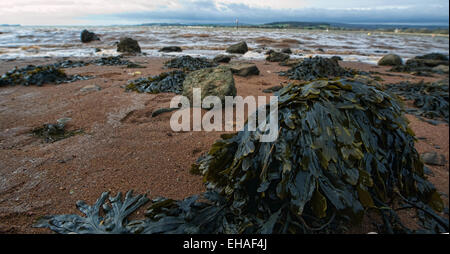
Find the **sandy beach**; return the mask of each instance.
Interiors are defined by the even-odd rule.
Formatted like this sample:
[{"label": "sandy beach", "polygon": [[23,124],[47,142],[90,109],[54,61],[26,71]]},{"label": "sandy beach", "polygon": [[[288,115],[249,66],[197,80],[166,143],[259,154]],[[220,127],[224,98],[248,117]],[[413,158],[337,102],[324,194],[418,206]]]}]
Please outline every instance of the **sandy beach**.
[{"label": "sandy beach", "polygon": [[[201,176],[189,174],[190,166],[202,154],[207,152],[223,132],[172,132],[169,123],[171,112],[152,117],[152,112],[161,108],[167,108],[174,94],[168,93],[153,94],[126,92],[124,88],[128,80],[143,76],[155,75],[168,71],[163,65],[167,58],[137,56],[126,58],[146,68],[132,69],[121,66],[89,66],[65,69],[67,74],[91,75],[96,78],[58,85],[46,84],[41,87],[33,86],[9,86],[0,88],[0,233],[51,233],[49,229],[39,229],[30,227],[36,219],[46,214],[64,214],[77,212],[75,206],[76,200],[84,200],[91,205],[106,190],[114,194],[132,189],[137,193],[147,193],[151,197],[163,196],[168,198],[181,199],[205,191]],[[412,115],[406,115],[418,140],[415,145],[419,153],[434,151],[445,156],[446,166],[428,166],[432,172],[429,179],[443,195],[444,201],[448,207],[449,183],[449,126],[445,123],[434,125],[425,122]],[[234,76],[238,96],[270,95],[261,91],[276,85],[287,85],[288,79],[277,74],[289,68],[261,60],[254,60],[261,75],[245,77]],[[70,130],[82,129],[82,133],[53,143],[46,143],[30,134],[30,130],[64,117],[72,118],[66,127]],[[420,77],[408,74],[387,72],[390,68],[356,62],[340,62],[341,66],[367,71],[376,71],[383,80],[381,83],[397,83],[401,81],[436,81],[449,76],[436,74],[431,77]],[[4,73],[16,66],[23,67],[29,64],[37,65],[57,62],[56,58],[40,58],[26,60],[0,61],[0,73]],[[352,229],[351,233],[366,233],[374,230],[372,225],[365,220],[362,225]],[[414,225],[414,214],[404,213],[400,218],[408,225]],[[84,86],[96,85],[102,88],[98,91],[80,91]]]}]

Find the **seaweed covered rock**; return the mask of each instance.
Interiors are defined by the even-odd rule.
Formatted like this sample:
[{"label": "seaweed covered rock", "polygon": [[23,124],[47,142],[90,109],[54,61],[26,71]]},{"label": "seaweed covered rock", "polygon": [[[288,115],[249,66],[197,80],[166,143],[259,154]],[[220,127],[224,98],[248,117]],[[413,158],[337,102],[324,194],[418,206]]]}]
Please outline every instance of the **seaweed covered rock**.
[{"label": "seaweed covered rock", "polygon": [[220,98],[223,104],[225,101],[225,96],[235,96],[237,91],[236,90],[235,84],[232,72],[230,68],[223,66],[212,68],[208,68],[195,71],[188,74],[183,84],[183,95],[189,98],[192,103],[193,99],[193,88],[201,88],[201,97],[202,99],[208,96],[216,96]]},{"label": "seaweed covered rock", "polygon": [[[80,201],[77,205],[86,216],[72,215],[56,215],[43,217],[34,226],[47,227],[59,233],[204,233],[334,233],[345,232],[348,226],[361,220],[362,216],[370,211],[377,211],[381,217],[378,231],[387,233],[448,232],[448,220],[438,214],[443,208],[443,203],[435,188],[424,176],[424,167],[414,146],[414,137],[400,106],[390,95],[371,86],[349,79],[337,79],[331,81],[319,80],[303,84],[292,84],[278,91],[278,139],[270,143],[260,141],[263,130],[250,131],[246,125],[240,133],[222,135],[222,139],[214,144],[207,155],[200,157],[192,171],[203,173],[209,191],[200,196],[195,195],[179,201],[163,198],[153,199],[144,219],[128,222],[125,218],[149,200],[144,196],[127,194],[123,202],[120,196],[110,198],[110,205],[106,203],[109,193],[104,193],[92,207]],[[415,209],[423,229],[417,231],[405,227],[399,219],[394,208]],[[103,206],[105,219],[99,215]],[[270,124],[270,117],[265,122]]]},{"label": "seaweed covered rock", "polygon": [[80,38],[83,43],[86,43],[97,40],[101,40],[100,39],[96,34],[85,29],[85,30],[82,31],[80,35]]},{"label": "seaweed covered rock", "polygon": [[448,220],[439,217],[435,212],[443,210],[443,202],[433,185],[425,179],[421,160],[414,146],[414,137],[400,106],[390,95],[375,88],[350,79],[332,81],[318,80],[302,85],[291,85],[278,91],[279,101],[279,138],[273,143],[259,143],[261,132],[244,130],[233,136],[224,138],[215,143],[207,155],[199,159],[194,169],[203,174],[208,187],[222,195],[230,202],[230,209],[243,220],[251,214],[262,221],[252,232],[260,232],[270,220],[271,232],[305,233],[310,232],[340,232],[342,225],[348,225],[347,218],[357,223],[369,209],[378,210],[386,222],[381,228],[387,232],[412,232],[397,221],[395,211],[382,208],[413,202],[418,207],[425,208],[427,215],[420,218],[426,221],[439,218],[429,231],[448,232]]},{"label": "seaweed covered rock", "polygon": [[185,56],[177,57],[166,62],[165,65],[168,68],[177,68],[182,69],[186,71],[192,71],[201,69],[205,68],[214,67],[218,64],[210,62],[208,59],[201,57],[197,57],[195,58],[187,55]]},{"label": "seaweed covered rock", "polygon": [[226,49],[226,52],[233,54],[244,54],[248,51],[248,47],[245,41],[243,41],[236,44],[234,44],[230,46]]},{"label": "seaweed covered rock", "polygon": [[46,66],[39,66],[29,65],[23,68],[15,68],[12,70],[7,72],[0,77],[0,86],[13,85],[24,85],[26,86],[31,85],[35,85],[40,86],[46,83],[60,83],[68,80],[69,78],[64,72],[64,71],[60,69],[50,65]]},{"label": "seaweed covered rock", "polygon": [[406,100],[413,100],[413,105],[418,108],[408,108],[407,112],[415,115],[433,119],[443,120],[447,122],[449,121],[449,82],[448,78],[443,80],[431,83],[426,83],[422,81],[417,83],[403,82],[395,84],[385,84],[385,90],[395,94],[401,96]]},{"label": "seaweed covered rock", "polygon": [[390,71],[397,72],[405,72],[412,73],[416,75],[429,75],[429,73],[434,72],[440,73],[441,68],[435,69],[436,67],[441,65],[444,66],[449,66],[449,61],[448,56],[442,54],[436,53],[432,53],[424,55],[420,56],[417,56],[406,61],[405,65],[398,66],[394,66]]},{"label": "seaweed covered rock", "polygon": [[103,66],[108,66],[123,65],[127,65],[134,64],[130,61],[122,58],[124,57],[120,55],[121,56],[115,56],[103,57],[99,59],[92,60],[91,63],[96,65]]},{"label": "seaweed covered rock", "polygon": [[344,76],[351,75],[351,73],[345,69],[340,66],[335,60],[327,58],[317,56],[313,58],[307,58],[302,61],[297,65],[292,68],[286,72],[280,72],[280,75],[287,76],[291,79],[309,81],[314,80],[320,78],[331,78]]},{"label": "seaweed covered rock", "polygon": [[291,57],[289,55],[281,52],[274,52],[276,51],[272,52],[267,56],[266,60],[270,62],[282,62],[287,60]]},{"label": "seaweed covered rock", "polygon": [[384,56],[378,61],[378,65],[383,66],[393,66],[402,65],[403,63],[403,61],[401,57],[395,54],[389,54]]},{"label": "seaweed covered rock", "polygon": [[131,38],[121,38],[118,44],[117,45],[117,50],[118,52],[131,53],[141,53],[141,49],[137,41]]},{"label": "seaweed covered rock", "polygon": [[148,77],[144,77],[128,82],[126,89],[128,91],[133,91],[151,93],[170,92],[178,94],[181,94],[183,90],[183,83],[185,79],[185,72],[177,70],[176,71],[168,72],[155,76]]},{"label": "seaweed covered rock", "polygon": [[161,52],[182,52],[182,49],[180,47],[176,46],[167,46],[162,48],[158,51]]}]

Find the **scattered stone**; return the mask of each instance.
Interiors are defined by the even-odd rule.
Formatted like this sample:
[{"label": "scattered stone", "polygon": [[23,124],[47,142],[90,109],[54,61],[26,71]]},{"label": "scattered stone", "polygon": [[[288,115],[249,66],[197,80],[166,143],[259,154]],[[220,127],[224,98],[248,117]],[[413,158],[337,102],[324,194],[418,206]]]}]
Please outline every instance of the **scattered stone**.
[{"label": "scattered stone", "polygon": [[248,51],[248,47],[245,41],[244,41],[236,44],[232,45],[226,49],[226,52],[231,53],[244,54]]},{"label": "scattered stone", "polygon": [[58,68],[74,68],[87,66],[89,63],[82,61],[83,60],[79,61],[66,60],[58,62],[52,65],[55,67]]},{"label": "scattered stone", "polygon": [[289,59],[290,57],[289,55],[284,53],[278,52],[272,52],[266,59],[267,61],[272,62],[282,62]]},{"label": "scattered stone", "polygon": [[231,61],[231,57],[229,55],[225,55],[221,54],[222,55],[217,55],[213,60],[214,62],[219,63],[229,63]]},{"label": "scattered stone", "polygon": [[97,85],[93,84],[92,85],[88,85],[80,89],[81,92],[98,91],[102,90],[101,89],[101,87]]},{"label": "scattered stone", "polygon": [[189,98],[192,104],[193,92],[193,88],[201,88],[201,97],[202,99],[208,96],[215,96],[219,97],[224,105],[225,100],[225,96],[236,96],[236,89],[234,80],[232,72],[230,68],[225,66],[220,66],[215,68],[208,68],[195,71],[188,74],[183,84],[183,95]]},{"label": "scattered stone", "polygon": [[317,51],[320,52],[324,52],[324,49],[320,48],[318,48]]},{"label": "scattered stone", "polygon": [[168,47],[164,47],[159,50],[159,52],[182,52],[182,49],[180,47],[176,46],[166,46]]},{"label": "scattered stone", "polygon": [[150,93],[173,92],[171,93],[181,94],[183,90],[183,83],[185,79],[185,72],[177,70],[170,72],[166,72],[156,76],[147,77],[143,77],[132,81],[129,81],[126,87],[126,91],[133,91]]},{"label": "scattered stone", "polygon": [[423,160],[425,164],[431,165],[435,165],[442,166],[446,165],[446,160],[444,155],[436,153],[437,152],[427,152],[422,154],[421,153],[422,160]]},{"label": "scattered stone", "polygon": [[245,77],[253,75],[259,75],[260,72],[255,63],[236,63],[229,65],[229,66],[233,74],[235,74],[239,76]]},{"label": "scattered stone", "polygon": [[165,63],[166,68],[177,68],[182,69],[186,71],[192,71],[201,69],[206,68],[213,67],[217,66],[217,63],[214,63],[205,58],[199,57],[195,58],[190,56],[182,56],[170,60]]},{"label": "scattered stone", "polygon": [[280,51],[283,53],[288,54],[292,54],[292,52],[290,48],[284,48]]},{"label": "scattered stone", "polygon": [[402,65],[403,63],[403,61],[401,57],[395,54],[389,54],[384,56],[378,61],[378,65],[383,66],[393,66]]},{"label": "scattered stone", "polygon": [[101,40],[100,39],[96,34],[85,29],[81,33],[80,38],[83,43],[86,43],[97,40]]},{"label": "scattered stone", "polygon": [[117,50],[118,52],[133,53],[141,53],[141,49],[137,41],[131,38],[121,38],[117,46]]}]

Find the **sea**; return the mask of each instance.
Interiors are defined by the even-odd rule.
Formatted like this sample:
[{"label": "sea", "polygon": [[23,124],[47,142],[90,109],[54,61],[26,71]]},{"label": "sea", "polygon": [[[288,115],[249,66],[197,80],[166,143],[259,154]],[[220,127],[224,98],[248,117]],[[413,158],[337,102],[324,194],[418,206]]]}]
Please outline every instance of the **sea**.
[{"label": "sea", "polygon": [[[144,55],[156,57],[172,57],[182,55],[187,55],[210,58],[220,54],[224,54],[227,47],[232,44],[242,41],[246,41],[250,49],[247,53],[238,57],[244,60],[259,60],[265,58],[265,52],[269,49],[291,48],[293,52],[292,58],[301,58],[313,56],[340,56],[346,61],[354,61],[374,64],[384,55],[390,53],[398,54],[405,60],[415,56],[435,52],[449,54],[449,35],[421,34],[412,34],[383,32],[353,31],[282,29],[245,28],[225,27],[183,26],[93,26],[86,27],[72,26],[0,26],[0,59],[22,59],[42,57],[95,57],[114,56],[119,54],[116,50],[116,44],[121,37],[131,37],[138,41]],[[80,34],[83,29],[97,33],[102,40],[89,43],[81,43]],[[158,50],[165,46],[179,46],[183,48],[182,52],[163,53]]]}]

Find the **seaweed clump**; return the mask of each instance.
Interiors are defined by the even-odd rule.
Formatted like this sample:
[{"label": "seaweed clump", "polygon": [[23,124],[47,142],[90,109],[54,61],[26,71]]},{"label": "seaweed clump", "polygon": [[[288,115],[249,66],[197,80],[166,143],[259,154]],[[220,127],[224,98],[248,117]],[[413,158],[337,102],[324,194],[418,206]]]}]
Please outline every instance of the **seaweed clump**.
[{"label": "seaweed clump", "polygon": [[413,105],[418,108],[407,108],[406,111],[417,116],[425,117],[431,119],[443,120],[448,123],[449,121],[449,79],[443,80],[431,83],[426,83],[422,81],[417,83],[403,82],[395,84],[389,84],[385,85],[385,90],[400,96],[407,100],[413,100]]},{"label": "seaweed clump", "polygon": [[7,72],[0,77],[0,86],[13,85],[26,85],[24,86],[35,85],[40,86],[46,83],[61,83],[67,80],[68,76],[60,69],[53,66],[39,66],[29,65],[23,68],[15,68]]},{"label": "seaweed clump", "polygon": [[317,57],[309,58],[305,59],[296,65],[286,72],[279,72],[280,76],[287,76],[291,79],[295,80],[310,81],[320,78],[330,78],[346,76],[351,76],[351,72],[341,67],[336,59],[326,58],[315,56]]},{"label": "seaweed clump", "polygon": [[172,92],[172,93],[181,94],[183,90],[183,84],[186,74],[182,71],[177,70],[170,72],[166,72],[159,75],[148,77],[143,77],[135,80],[129,81],[126,87],[126,91],[135,91],[143,93],[144,92],[149,93]]},{"label": "seaweed clump", "polygon": [[32,134],[41,138],[47,143],[52,143],[75,135],[81,133],[81,130],[70,131],[66,130],[65,125],[65,123],[58,123],[54,124],[44,124],[42,127],[38,128],[32,130]]},{"label": "seaweed clump", "polygon": [[[208,154],[199,158],[192,170],[203,174],[209,191],[200,196],[192,196],[180,201],[161,198],[153,200],[146,214],[147,218],[122,225],[122,218],[134,211],[118,207],[115,211],[124,211],[112,226],[119,226],[129,233],[345,233],[349,224],[358,222],[370,211],[378,212],[384,224],[376,224],[379,232],[398,233],[448,232],[448,220],[437,214],[444,209],[442,201],[434,186],[424,177],[424,166],[414,146],[414,137],[399,103],[388,94],[373,87],[351,79],[338,79],[333,81],[319,80],[302,85],[292,84],[278,91],[278,117],[279,135],[277,140],[271,143],[259,141],[264,129],[264,123],[257,131],[249,131],[246,125],[241,133],[224,135],[213,145]],[[34,226],[47,227],[59,233],[105,233],[102,227],[93,226],[107,221],[97,216],[107,193],[95,205],[93,211],[83,203],[77,206],[88,216],[68,215],[45,216]],[[422,228],[416,232],[402,224],[396,213],[396,209],[416,209]],[[134,200],[138,199],[127,194],[127,199]],[[105,206],[107,212],[112,209]]]},{"label": "seaweed clump", "polygon": [[92,76],[88,76],[72,75],[70,76],[66,75],[64,71],[54,65],[45,65],[39,66],[29,65],[23,68],[15,68],[7,72],[0,77],[0,87],[10,85],[23,85],[27,86],[32,85],[42,86],[43,84],[50,83],[55,83],[57,84],[73,82],[79,80],[86,80],[92,78]]},{"label": "seaweed clump", "polygon": [[103,57],[99,59],[92,60],[91,63],[96,65],[103,66],[125,65],[127,65],[134,64],[130,61],[125,59],[120,55],[121,56],[117,56]]},{"label": "seaweed clump", "polygon": [[168,68],[173,68],[182,69],[185,71],[193,71],[205,68],[213,67],[217,66],[217,64],[210,61],[205,58],[198,57],[196,58],[186,55],[187,56],[183,56],[172,59],[166,62],[165,65]]}]

